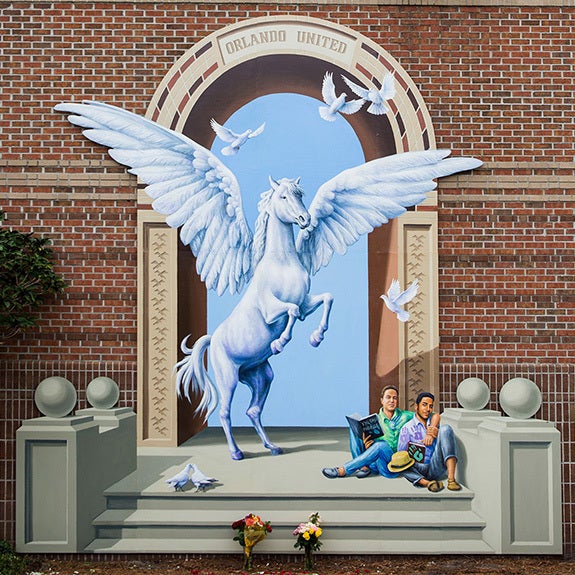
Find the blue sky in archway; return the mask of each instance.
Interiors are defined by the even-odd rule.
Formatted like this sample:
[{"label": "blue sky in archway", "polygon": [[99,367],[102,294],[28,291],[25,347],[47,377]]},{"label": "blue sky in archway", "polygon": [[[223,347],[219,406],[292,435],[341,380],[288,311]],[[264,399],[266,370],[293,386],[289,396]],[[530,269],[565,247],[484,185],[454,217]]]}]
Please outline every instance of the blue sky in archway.
[{"label": "blue sky in archway", "polygon": [[[335,255],[330,264],[313,276],[310,293],[330,292],[334,297],[330,326],[321,345],[314,349],[308,342],[309,336],[319,323],[323,308],[318,309],[303,322],[296,322],[292,340],[282,353],[269,359],[275,375],[262,416],[263,426],[346,426],[345,415],[353,412],[368,413],[368,368],[367,237],[363,236],[343,257]],[[272,94],[255,99],[234,113],[225,123],[219,118],[214,118],[239,134],[248,128],[255,130],[264,120],[267,124],[263,133],[247,142],[236,156],[221,156],[221,148],[226,144],[216,137],[211,148],[235,174],[241,186],[244,211],[253,232],[260,194],[269,188],[268,175],[276,179],[301,177],[305,204],[309,207],[317,189],[322,183],[345,169],[364,163],[364,156],[359,142],[350,125],[340,115],[334,123],[322,120],[318,112],[319,100],[296,94]],[[208,333],[212,333],[239,301],[239,296],[217,296],[211,291],[208,296]],[[232,422],[235,427],[252,425],[245,414],[250,398],[249,388],[240,383],[232,405]],[[220,425],[217,409],[208,421],[210,425]]]}]

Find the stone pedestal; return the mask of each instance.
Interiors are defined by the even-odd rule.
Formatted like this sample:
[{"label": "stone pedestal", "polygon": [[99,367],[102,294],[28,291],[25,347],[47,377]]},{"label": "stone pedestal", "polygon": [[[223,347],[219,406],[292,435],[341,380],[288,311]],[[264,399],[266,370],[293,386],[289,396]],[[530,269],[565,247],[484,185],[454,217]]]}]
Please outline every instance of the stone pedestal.
[{"label": "stone pedestal", "polygon": [[517,419],[501,416],[497,411],[469,411],[461,409],[447,409],[442,416],[442,423],[448,423],[453,427],[458,441],[458,476],[464,485],[475,492],[473,508],[486,522],[483,539],[497,553],[528,554],[562,554],[562,529],[560,465],[560,433],[552,423],[535,419]]},{"label": "stone pedestal", "polygon": [[18,552],[34,553],[81,552],[96,535],[91,521],[104,510],[106,505],[104,490],[136,469],[136,416],[129,407],[108,410],[92,409],[81,410],[74,416],[62,418],[43,417],[25,421],[16,433],[17,445],[16,495],[17,511],[16,547]]}]

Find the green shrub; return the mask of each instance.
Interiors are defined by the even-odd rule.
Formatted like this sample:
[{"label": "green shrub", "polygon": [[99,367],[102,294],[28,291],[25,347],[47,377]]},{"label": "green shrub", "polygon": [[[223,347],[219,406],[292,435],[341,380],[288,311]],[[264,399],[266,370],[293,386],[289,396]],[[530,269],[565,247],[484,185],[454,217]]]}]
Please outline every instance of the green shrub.
[{"label": "green shrub", "polygon": [[[0,225],[0,341],[13,337],[26,329],[37,324],[37,310],[45,300],[61,293],[66,285],[64,281],[53,269],[53,252],[49,247],[50,239],[35,237],[32,233],[26,234]],[[4,214],[0,209],[0,224],[4,219]]]},{"label": "green shrub", "polygon": [[24,557],[17,554],[12,548],[8,542],[2,540],[0,543],[0,574],[5,575],[22,575],[25,573],[26,561]]}]

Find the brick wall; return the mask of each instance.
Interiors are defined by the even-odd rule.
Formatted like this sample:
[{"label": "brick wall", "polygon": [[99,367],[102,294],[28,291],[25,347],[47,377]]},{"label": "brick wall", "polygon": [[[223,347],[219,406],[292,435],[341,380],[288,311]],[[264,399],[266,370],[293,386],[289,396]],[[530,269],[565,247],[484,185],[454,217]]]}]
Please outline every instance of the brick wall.
[{"label": "brick wall", "polygon": [[[450,147],[458,154],[476,155],[486,162],[463,189],[443,181],[439,188],[440,356],[443,373],[461,362],[476,365],[478,372],[493,364],[541,363],[559,365],[568,371],[574,362],[575,272],[573,143],[575,139],[573,84],[573,41],[575,8],[567,2],[548,2],[540,6],[498,6],[495,0],[476,7],[448,0],[441,6],[392,2],[388,5],[282,4],[181,3],[177,2],[74,3],[6,2],[0,3],[0,37],[2,92],[0,143],[0,208],[7,212],[9,226],[51,237],[57,257],[57,268],[70,284],[63,298],[45,307],[39,328],[0,348],[2,428],[1,446],[3,459],[0,498],[5,513],[0,538],[13,539],[13,437],[19,420],[32,414],[30,378],[42,371],[41,363],[99,362],[100,371],[130,373],[124,377],[128,405],[135,390],[136,330],[136,182],[99,147],[90,143],[53,108],[57,102],[95,98],[143,114],[159,82],[179,56],[212,31],[246,18],[292,14],[322,18],[354,28],[389,51],[405,68],[422,93],[434,123],[438,147]],[[573,550],[575,456],[570,442],[564,449],[564,503],[568,552]],[[573,423],[572,398],[565,394],[558,398],[569,421]],[[454,386],[444,381],[445,403],[454,402]]]}]

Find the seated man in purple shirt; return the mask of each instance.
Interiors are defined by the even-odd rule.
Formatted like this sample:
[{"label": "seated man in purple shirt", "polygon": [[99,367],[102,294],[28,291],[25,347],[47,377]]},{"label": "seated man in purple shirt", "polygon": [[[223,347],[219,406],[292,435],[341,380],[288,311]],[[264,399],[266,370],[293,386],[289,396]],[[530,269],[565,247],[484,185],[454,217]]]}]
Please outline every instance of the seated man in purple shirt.
[{"label": "seated man in purple shirt", "polygon": [[[349,461],[340,467],[326,468],[322,470],[323,475],[329,478],[346,477],[354,474],[359,478],[365,478],[373,472],[389,478],[396,478],[398,474],[389,470],[388,465],[393,454],[397,450],[399,434],[402,427],[413,418],[414,412],[399,409],[398,405],[399,397],[398,389],[394,386],[388,385],[381,391],[381,402],[382,406],[378,413],[378,417],[381,427],[384,432],[383,436],[374,440],[370,436],[359,438],[350,429],[350,448],[353,459]],[[439,416],[435,416],[437,420],[436,426],[439,421]]]},{"label": "seated man in purple shirt", "polygon": [[452,428],[448,425],[432,426],[432,417],[434,398],[433,394],[426,392],[421,392],[416,399],[416,409],[414,417],[402,427],[399,436],[397,451],[403,451],[414,452],[421,455],[425,451],[421,461],[416,461],[413,466],[403,472],[403,476],[415,485],[428,488],[431,492],[439,492],[445,487],[441,480],[447,476],[447,489],[457,491],[462,488],[455,479],[457,456],[455,437]]}]

